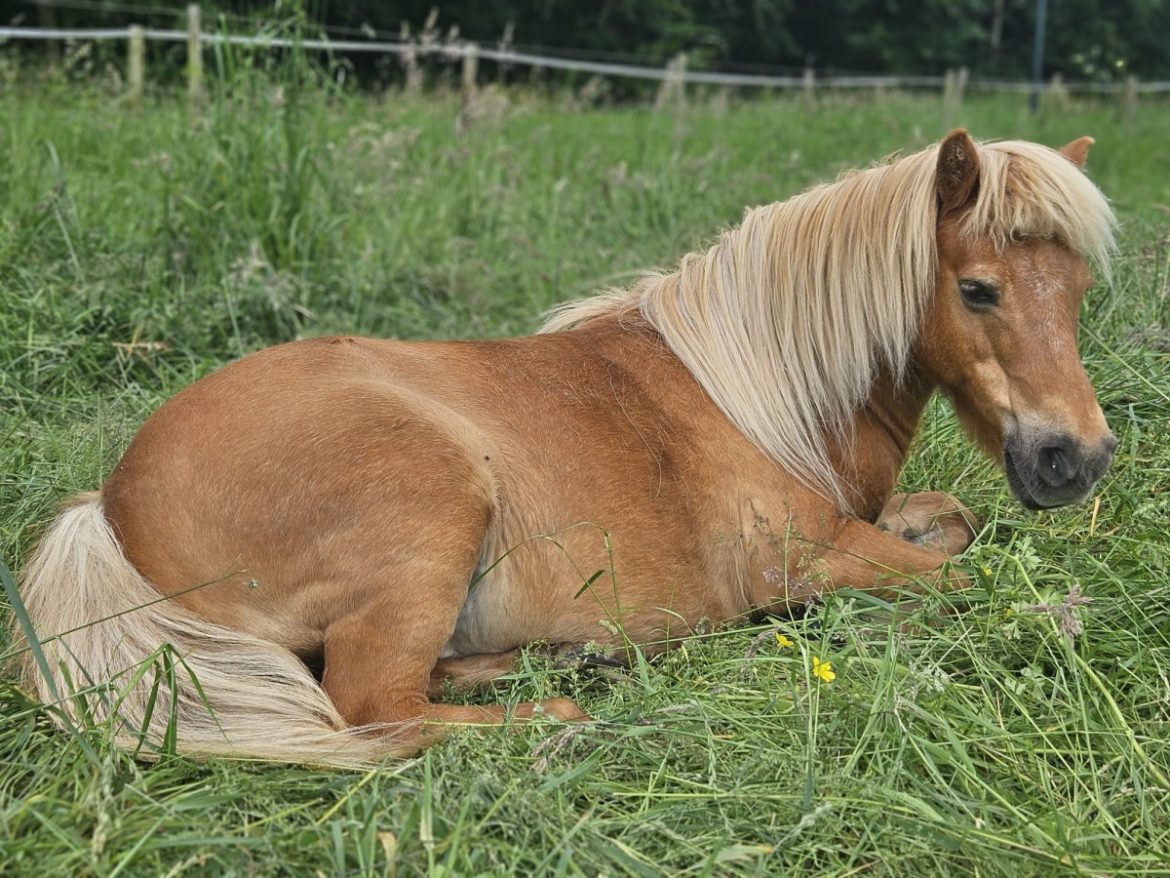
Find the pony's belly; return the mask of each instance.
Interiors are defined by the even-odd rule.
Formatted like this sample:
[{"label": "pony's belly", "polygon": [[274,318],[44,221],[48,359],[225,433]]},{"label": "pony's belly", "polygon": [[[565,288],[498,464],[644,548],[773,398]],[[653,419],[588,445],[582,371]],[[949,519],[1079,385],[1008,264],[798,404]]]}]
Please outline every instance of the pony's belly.
[{"label": "pony's belly", "polygon": [[[459,611],[453,633],[442,647],[439,658],[446,659],[505,652],[541,641],[549,644],[614,643],[623,641],[612,624],[605,624],[621,615],[612,608],[580,597],[581,585],[579,580],[558,575],[559,571],[516,551],[508,560],[484,574],[478,572]],[[661,623],[655,614],[642,614],[624,626],[624,636],[639,642],[657,638]],[[658,605],[666,602],[665,596],[659,596]]]},{"label": "pony's belly", "polygon": [[444,659],[508,651],[540,638],[517,621],[527,616],[533,622],[533,615],[514,608],[515,597],[505,577],[488,575],[479,579],[470,587],[467,598],[460,610],[454,631],[442,649],[439,658]]}]

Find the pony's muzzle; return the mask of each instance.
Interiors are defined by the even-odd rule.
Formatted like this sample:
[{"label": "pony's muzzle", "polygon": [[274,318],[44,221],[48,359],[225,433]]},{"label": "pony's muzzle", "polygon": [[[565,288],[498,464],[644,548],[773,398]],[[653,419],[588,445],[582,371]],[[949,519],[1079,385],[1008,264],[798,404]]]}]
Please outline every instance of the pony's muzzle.
[{"label": "pony's muzzle", "polygon": [[1030,509],[1050,508],[1083,501],[1091,494],[1093,488],[1109,468],[1118,440],[1108,431],[1103,438],[1093,443],[1084,442],[1069,433],[1055,433],[1045,432],[1029,436],[1019,433],[1010,434],[1004,444],[1004,468],[1011,488],[1020,501]]}]

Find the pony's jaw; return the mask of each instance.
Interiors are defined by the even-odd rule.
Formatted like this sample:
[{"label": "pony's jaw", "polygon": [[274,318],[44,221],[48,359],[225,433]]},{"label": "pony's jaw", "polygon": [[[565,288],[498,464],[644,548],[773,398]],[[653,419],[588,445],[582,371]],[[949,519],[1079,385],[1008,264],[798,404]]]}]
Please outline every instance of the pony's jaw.
[{"label": "pony's jaw", "polygon": [[1070,434],[1034,430],[1018,431],[1008,433],[1003,446],[1003,466],[1010,487],[1022,504],[1033,510],[1057,507],[1082,502],[1089,497],[1110,466],[1117,441],[1111,433],[1094,445],[1081,442]]}]

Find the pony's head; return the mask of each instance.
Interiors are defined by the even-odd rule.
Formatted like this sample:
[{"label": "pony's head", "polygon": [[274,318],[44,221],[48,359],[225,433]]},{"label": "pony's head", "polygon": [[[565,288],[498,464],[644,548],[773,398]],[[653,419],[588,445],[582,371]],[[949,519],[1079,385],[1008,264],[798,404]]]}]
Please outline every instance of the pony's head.
[{"label": "pony's head", "polygon": [[951,400],[959,418],[976,441],[992,456],[1001,458],[1012,491],[1030,509],[1053,507],[1084,500],[1109,467],[1117,442],[1109,429],[1078,354],[1077,331],[1080,302],[1094,279],[1085,255],[1107,271],[1113,217],[1102,195],[1080,172],[1092,140],[1084,136],[1056,152],[1033,144],[1010,142],[978,146],[960,129],[942,141],[937,158],[938,260],[934,294],[927,306],[913,357]]}]

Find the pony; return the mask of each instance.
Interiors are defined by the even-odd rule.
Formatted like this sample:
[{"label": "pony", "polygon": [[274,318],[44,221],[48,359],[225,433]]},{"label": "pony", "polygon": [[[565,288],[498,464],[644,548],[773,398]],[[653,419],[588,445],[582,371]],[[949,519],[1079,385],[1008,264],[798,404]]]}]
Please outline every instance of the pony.
[{"label": "pony", "polygon": [[976,142],[960,128],[939,143],[745,213],[743,222],[669,271],[556,310],[538,335],[517,339],[423,343],[336,336],[297,341],[247,355],[179,392],[146,421],[99,492],[81,495],[59,514],[29,558],[20,587],[26,615],[23,680],[62,720],[108,722],[117,741],[145,756],[163,751],[353,767],[416,752],[461,725],[587,716],[565,697],[513,705],[454,706],[437,700],[447,685],[475,686],[514,670],[521,648],[539,642],[569,654],[585,645],[653,653],[707,620],[726,624],[763,609],[784,613],[843,586],[886,595],[962,588],[969,578],[952,560],[975,538],[975,520],[959,501],[943,493],[893,494],[926,403],[937,390],[947,397],[972,440],[1002,465],[1012,491],[1027,508],[1047,508],[1085,500],[1106,471],[1116,446],[1076,349],[1078,312],[1096,268],[1108,273],[1115,221],[1107,200],[1082,172],[1091,137],[1055,150],[1028,142]]}]

